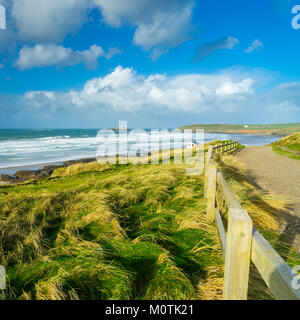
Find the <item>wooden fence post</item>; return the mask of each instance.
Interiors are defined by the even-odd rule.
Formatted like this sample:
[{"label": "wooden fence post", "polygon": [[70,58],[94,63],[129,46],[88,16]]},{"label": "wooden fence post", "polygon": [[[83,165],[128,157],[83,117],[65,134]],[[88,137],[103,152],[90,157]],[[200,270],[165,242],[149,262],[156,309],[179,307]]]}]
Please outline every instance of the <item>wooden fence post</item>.
[{"label": "wooden fence post", "polygon": [[210,145],[208,148],[207,159],[208,157],[208,164],[209,164],[213,154],[213,146]]},{"label": "wooden fence post", "polygon": [[204,197],[207,198],[207,190],[208,178],[208,174],[210,166],[211,159],[213,154],[213,147],[210,145],[208,148],[208,153],[207,151],[205,161],[205,165],[204,188]]},{"label": "wooden fence post", "polygon": [[212,163],[209,167],[207,182],[207,219],[210,223],[215,221],[215,213],[216,193],[216,185],[217,169],[217,165]]},{"label": "wooden fence post", "polygon": [[223,299],[228,300],[246,300],[248,291],[249,273],[251,253],[253,222],[244,209],[230,209],[228,220],[228,228],[226,246],[225,266],[224,285]]}]

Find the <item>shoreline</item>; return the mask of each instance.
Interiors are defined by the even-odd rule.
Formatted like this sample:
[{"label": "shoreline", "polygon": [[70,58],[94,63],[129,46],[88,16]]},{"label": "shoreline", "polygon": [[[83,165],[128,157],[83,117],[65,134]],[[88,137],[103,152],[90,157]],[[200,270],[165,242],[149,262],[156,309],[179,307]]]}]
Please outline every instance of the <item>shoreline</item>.
[{"label": "shoreline", "polygon": [[39,170],[46,166],[53,166],[57,165],[58,166],[62,165],[63,161],[53,161],[55,162],[40,163],[24,165],[15,166],[0,168],[0,175],[2,174],[6,174],[14,176],[13,172],[14,173],[18,172],[16,171],[25,170]]},{"label": "shoreline", "polygon": [[[51,160],[44,162],[20,165],[15,164],[7,167],[0,168],[0,182],[3,182],[5,179],[5,182],[9,181],[13,182],[15,177],[17,173],[21,171],[21,175],[24,176],[24,175],[34,177],[37,175],[44,173],[47,177],[48,172],[54,168],[63,167],[67,166],[71,164],[82,163],[93,161],[97,161],[96,157],[89,157],[88,154],[86,158],[83,154],[83,156],[79,157],[73,156],[75,157],[69,159]],[[254,137],[260,138],[265,136],[267,138],[278,138],[282,135],[257,133],[255,134],[247,133],[243,132],[243,133],[214,132],[210,131],[206,131],[206,133],[221,134],[229,134],[236,135],[236,134],[245,136]],[[245,145],[248,145],[247,141],[240,142]],[[204,142],[207,143],[214,140],[206,141]],[[265,145],[269,143],[265,141]],[[29,172],[26,174],[23,172]]]},{"label": "shoreline", "polygon": [[69,166],[74,164],[87,163],[97,161],[97,158],[82,158],[80,159],[54,162],[45,164],[46,163],[32,165],[18,166],[12,166],[14,167],[0,169],[0,186],[3,185],[13,184],[25,182],[29,180],[39,180],[49,178],[56,169]]}]

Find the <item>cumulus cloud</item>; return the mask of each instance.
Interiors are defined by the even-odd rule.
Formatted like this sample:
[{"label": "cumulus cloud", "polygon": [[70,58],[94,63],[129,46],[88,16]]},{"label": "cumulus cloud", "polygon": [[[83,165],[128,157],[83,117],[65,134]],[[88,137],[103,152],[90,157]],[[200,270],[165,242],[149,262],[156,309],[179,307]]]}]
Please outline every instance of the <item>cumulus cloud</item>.
[{"label": "cumulus cloud", "polygon": [[233,83],[230,79],[226,79],[222,84],[216,91],[216,94],[219,95],[230,95],[242,93],[252,93],[253,91],[252,86],[254,83],[253,79],[248,78],[238,83]]},{"label": "cumulus cloud", "polygon": [[98,61],[99,57],[103,57],[107,59],[112,58],[115,54],[119,54],[120,50],[116,48],[111,48],[106,54],[102,47],[96,45],[92,45],[89,50],[79,51],[74,51],[70,48],[66,48],[62,46],[56,45],[42,45],[40,44],[33,47],[24,46],[21,50],[18,58],[16,62],[15,61],[15,66],[22,70],[28,69],[36,67],[44,67],[55,66],[59,68],[71,66],[82,63],[89,69],[98,68]]},{"label": "cumulus cloud", "polygon": [[135,70],[118,66],[113,72],[104,77],[96,78],[91,80],[86,83],[82,90],[78,91],[72,91],[61,94],[35,92],[31,92],[25,96],[27,100],[37,101],[42,97],[44,102],[58,104],[56,99],[62,99],[70,106],[81,109],[94,108],[107,109],[118,112],[134,112],[144,110],[178,112],[185,112],[200,113],[204,111],[213,112],[218,111],[220,105],[225,111],[227,102],[230,110],[232,110],[232,105],[239,102],[253,92],[252,87],[254,80],[246,78],[240,81],[228,78],[226,75],[186,75],[170,77],[162,74],[151,75],[147,77],[137,74]]},{"label": "cumulus cloud", "polygon": [[13,0],[12,11],[12,17],[15,21],[18,32],[22,39],[37,42],[59,42],[63,40],[67,34],[77,31],[85,21],[89,3],[89,1],[83,0],[42,0]]},{"label": "cumulus cloud", "polygon": [[122,53],[122,50],[118,49],[120,48],[114,47],[112,49],[111,47],[105,56],[107,60],[108,58],[108,60],[112,58],[116,55],[118,55]]},{"label": "cumulus cloud", "polygon": [[112,27],[118,28],[126,24],[136,27],[133,42],[147,51],[153,50],[150,57],[154,60],[171,48],[177,46],[190,39],[190,34],[192,27],[192,13],[194,5],[193,0],[154,0],[150,1],[146,0],[129,0],[125,1],[115,0],[92,0],[94,4],[100,8],[105,22]]},{"label": "cumulus cloud", "polygon": [[248,123],[267,122],[290,122],[300,117],[300,83],[284,83],[264,92],[256,92],[256,88],[261,87],[261,82],[255,70],[242,73],[234,72],[229,69],[219,73],[209,75],[205,74],[190,74],[174,76],[169,76],[165,74],[155,74],[147,76],[138,74],[134,69],[120,66],[107,75],[89,80],[80,90],[60,91],[31,91],[22,96],[6,97],[0,96],[0,110],[9,110],[4,112],[0,122],[4,124],[11,123],[16,119],[20,121],[26,116],[31,126],[37,122],[30,122],[32,117],[41,124],[47,118],[54,120],[46,123],[55,127],[59,122],[69,126],[107,126],[122,118],[131,121],[133,126],[166,126],[178,126],[191,121],[201,123],[210,121],[214,118],[214,122],[244,122],[246,118]]},{"label": "cumulus cloud", "polygon": [[191,38],[191,32],[193,32],[192,20],[192,16],[194,5],[194,0],[125,0],[49,0],[0,0],[0,3],[7,4],[9,14],[8,19],[9,28],[10,32],[5,32],[5,39],[0,38],[0,44],[3,43],[7,44],[11,47],[18,43],[25,44],[29,43],[50,44],[56,44],[60,43],[70,34],[75,34],[88,19],[89,12],[93,9],[100,10],[102,15],[102,20],[108,25],[112,27],[117,28],[128,25],[135,28],[133,43],[146,51],[151,51],[150,56],[154,61],[171,48],[178,46]]},{"label": "cumulus cloud", "polygon": [[47,105],[46,104],[47,108],[49,105],[49,111],[53,112],[54,110],[55,112],[54,104],[51,103],[52,101],[53,103],[56,98],[56,94],[54,92],[46,91],[29,91],[31,92],[26,92],[24,96],[25,100],[25,101],[29,101],[32,103],[32,107],[33,107],[38,110],[39,109],[45,108],[45,102]]},{"label": "cumulus cloud", "polygon": [[135,28],[133,43],[146,51],[151,51],[150,57],[155,60],[172,48],[180,45],[191,38],[192,24],[192,16],[194,5],[194,0],[125,0],[63,0],[11,0],[9,3],[9,10],[10,14],[8,22],[11,26],[10,30],[15,30],[10,35],[6,31],[6,42],[11,41],[32,42],[43,44],[58,43],[63,41],[68,34],[77,32],[87,20],[88,13],[90,9],[97,9],[101,10],[103,21],[111,27],[118,28],[125,25],[129,25]]},{"label": "cumulus cloud", "polygon": [[214,52],[220,50],[229,49],[227,50],[232,50],[239,42],[240,41],[236,38],[230,36],[228,37],[219,39],[216,41],[208,43],[206,43],[200,46],[197,50],[196,57],[195,55],[195,60],[198,61],[202,60]]},{"label": "cumulus cloud", "polygon": [[244,49],[245,53],[249,54],[255,51],[257,51],[265,47],[264,46],[264,45],[260,40],[256,39],[245,51]]}]

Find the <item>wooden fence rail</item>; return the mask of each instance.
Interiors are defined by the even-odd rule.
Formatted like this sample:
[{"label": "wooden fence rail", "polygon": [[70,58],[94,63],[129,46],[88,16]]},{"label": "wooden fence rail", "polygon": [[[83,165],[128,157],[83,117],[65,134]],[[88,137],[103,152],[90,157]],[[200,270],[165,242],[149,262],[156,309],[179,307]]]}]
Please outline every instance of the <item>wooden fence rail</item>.
[{"label": "wooden fence rail", "polygon": [[[221,173],[218,169],[214,159],[214,155],[237,150],[238,146],[238,142],[233,142],[217,146],[209,146],[205,159],[205,195],[207,202],[207,218],[209,222],[215,222],[217,228],[225,263],[224,285],[223,298],[227,300],[247,300],[250,266],[250,261],[253,262],[275,299],[282,300],[300,300],[300,289],[293,287],[293,279],[297,276],[287,264],[260,233],[256,230],[248,213],[244,210]],[[228,214],[227,225],[224,227],[222,216],[226,213]]]}]

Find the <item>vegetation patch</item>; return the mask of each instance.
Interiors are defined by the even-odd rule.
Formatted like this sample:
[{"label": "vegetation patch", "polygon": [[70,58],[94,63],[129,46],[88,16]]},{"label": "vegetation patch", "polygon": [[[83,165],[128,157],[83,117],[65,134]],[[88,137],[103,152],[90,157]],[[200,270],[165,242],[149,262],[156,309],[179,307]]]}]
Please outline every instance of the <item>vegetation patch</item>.
[{"label": "vegetation patch", "polygon": [[206,207],[203,198],[203,176],[185,176],[185,165],[112,165],[92,163],[57,169],[49,179],[2,187],[0,189],[0,263],[6,267],[8,279],[5,299],[186,299],[222,299],[223,264],[215,226],[206,223]]},{"label": "vegetation patch", "polygon": [[[8,279],[4,299],[43,299],[47,300],[86,299],[222,299],[224,268],[216,227],[206,222],[206,202],[203,196],[203,176],[187,176],[185,172],[187,165],[164,164],[150,165],[115,165],[88,163],[58,169],[47,179],[0,187],[0,263],[6,267]],[[249,213],[258,229],[291,266],[300,264],[300,259],[280,234],[278,217],[285,206],[285,201],[269,195],[261,194],[247,177],[245,171],[232,156],[225,155],[217,160],[220,168],[244,207]],[[273,299],[254,266],[251,266],[249,293],[249,299]],[[213,146],[223,143],[214,140]]]},{"label": "vegetation patch", "polygon": [[272,146],[274,151],[280,155],[286,156],[290,158],[300,160],[300,133],[298,132],[281,139],[278,141],[273,143]]}]

